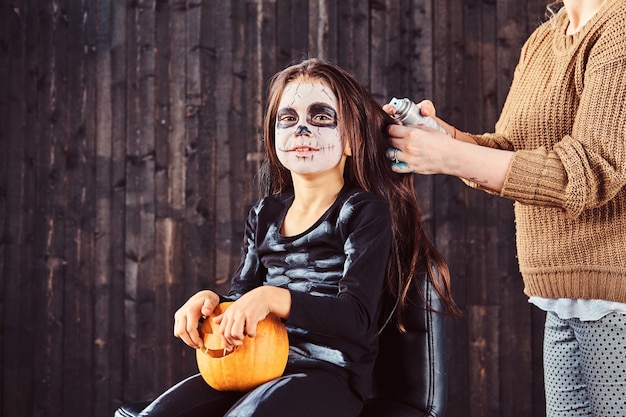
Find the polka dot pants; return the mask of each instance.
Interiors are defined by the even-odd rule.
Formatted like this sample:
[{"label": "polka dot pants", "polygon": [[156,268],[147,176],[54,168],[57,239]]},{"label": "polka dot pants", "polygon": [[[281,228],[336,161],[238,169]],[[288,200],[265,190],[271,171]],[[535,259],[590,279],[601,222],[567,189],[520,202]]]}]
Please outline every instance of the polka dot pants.
[{"label": "polka dot pants", "polygon": [[554,313],[548,312],[546,318],[544,341],[544,372],[546,395],[546,408],[548,417],[595,416],[593,417],[626,416],[626,315],[616,313],[610,314],[597,321],[581,321],[577,319],[562,320]]}]

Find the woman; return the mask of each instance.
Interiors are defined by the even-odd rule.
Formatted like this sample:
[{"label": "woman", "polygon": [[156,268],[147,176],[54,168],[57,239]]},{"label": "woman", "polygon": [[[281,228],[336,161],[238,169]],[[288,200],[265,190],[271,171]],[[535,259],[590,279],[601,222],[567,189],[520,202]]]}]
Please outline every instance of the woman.
[{"label": "woman", "polygon": [[271,312],[284,320],[289,334],[290,352],[286,371],[282,376],[246,393],[219,392],[212,389],[197,375],[190,377],[163,394],[142,412],[141,416],[358,416],[370,385],[380,327],[394,314],[401,319],[407,293],[415,290],[413,283],[419,268],[425,264],[444,304],[452,313],[456,309],[450,296],[446,264],[426,237],[410,177],[396,177],[384,158],[389,139],[386,130],[393,121],[352,76],[334,65],[314,58],[282,70],[271,80],[264,129],[267,158],[265,177],[267,195],[252,207],[246,222],[241,264],[233,276],[230,293],[225,298],[208,289],[196,293],[175,314],[174,334],[194,349],[204,348],[196,327],[201,316],[208,316],[221,301],[235,300],[228,310],[217,318],[227,349],[234,349],[247,337],[255,336],[257,323]]},{"label": "woman", "polygon": [[544,365],[548,416],[592,415],[597,416],[625,415],[626,375],[624,362],[626,357],[626,172],[626,3],[620,0],[570,0],[532,34],[523,48],[510,91],[493,134],[474,135],[460,132],[437,118],[431,102],[421,103],[422,115],[435,117],[450,135],[439,133],[431,129],[393,125],[389,130],[393,149],[387,152],[395,172],[440,173],[457,176],[474,186],[515,201],[518,258],[526,292],[532,303],[547,311],[544,345]]}]

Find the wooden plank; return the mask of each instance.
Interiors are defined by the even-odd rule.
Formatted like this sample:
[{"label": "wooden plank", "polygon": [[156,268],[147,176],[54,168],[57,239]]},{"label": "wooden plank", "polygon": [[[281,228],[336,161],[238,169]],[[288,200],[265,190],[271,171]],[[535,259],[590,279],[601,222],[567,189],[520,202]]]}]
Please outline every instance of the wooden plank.
[{"label": "wooden plank", "polygon": [[[471,132],[480,132],[493,130],[495,109],[493,100],[490,102],[487,96],[495,96],[495,32],[494,27],[495,5],[472,0],[465,8],[466,28],[472,28],[465,36],[464,85],[468,86],[465,90],[465,100],[474,111],[465,113],[464,125]],[[498,303],[498,287],[491,284],[492,277],[498,274],[497,263],[498,244],[496,224],[496,198],[479,191],[469,191],[467,195],[467,207],[471,221],[468,224],[468,264],[473,285],[468,287],[468,297],[472,305],[486,306]]]},{"label": "wooden plank", "polygon": [[355,0],[353,8],[354,27],[352,35],[352,43],[354,46],[354,51],[353,55],[354,63],[352,70],[355,75],[360,82],[367,86],[371,93],[370,72],[371,49],[370,38],[370,26],[371,12],[366,2]]},{"label": "wooden plank", "polygon": [[63,415],[63,381],[64,301],[64,285],[66,260],[64,232],[66,224],[67,200],[67,177],[66,173],[67,161],[63,139],[67,133],[62,118],[67,112],[66,99],[68,78],[65,65],[67,61],[67,45],[64,3],[40,6],[40,28],[40,63],[43,70],[49,78],[42,86],[38,98],[41,116],[39,129],[41,154],[37,163],[41,169],[39,178],[38,197],[44,201],[45,215],[45,247],[43,252],[45,264],[45,277],[37,291],[47,318],[44,322],[38,322],[34,330],[40,338],[35,345],[45,347],[35,362],[35,369],[39,370],[40,378],[35,387],[34,404],[45,404],[51,414]]},{"label": "wooden plank", "polygon": [[111,138],[103,137],[104,146],[109,145],[111,156],[109,163],[110,175],[110,193],[111,215],[109,226],[107,230],[110,236],[110,270],[107,278],[110,286],[111,298],[108,303],[109,313],[109,321],[108,328],[103,328],[103,333],[108,331],[107,346],[109,366],[108,370],[109,380],[108,384],[111,400],[111,410],[130,400],[135,402],[139,397],[126,397],[126,362],[128,361],[125,336],[126,332],[126,299],[125,248],[126,160],[127,106],[127,91],[130,90],[127,78],[127,72],[130,65],[127,61],[127,2],[123,0],[112,0],[110,4],[110,19],[111,31],[110,39],[104,39],[104,43],[109,45],[107,52],[110,57],[111,84],[110,89]]},{"label": "wooden plank", "polygon": [[[22,206],[20,212],[12,219],[21,225],[19,240],[20,248],[18,257],[13,258],[19,265],[18,281],[16,283],[20,293],[25,294],[20,300],[18,326],[24,321],[28,322],[39,321],[33,328],[27,329],[25,333],[20,328],[20,337],[27,337],[18,341],[17,347],[23,356],[18,362],[18,366],[33,355],[38,349],[25,347],[24,343],[32,344],[38,335],[37,330],[42,329],[45,316],[42,311],[34,308],[44,302],[41,286],[42,268],[44,256],[43,244],[44,233],[43,220],[42,211],[35,209],[40,197],[38,193],[38,173],[37,154],[40,146],[46,146],[36,140],[28,140],[28,138],[37,138],[41,135],[39,123],[40,116],[38,107],[39,85],[38,69],[40,64],[38,50],[40,31],[36,2],[31,2],[20,13],[25,24],[24,39],[24,52],[25,72],[28,76],[21,94],[27,96],[24,100],[21,95],[18,102],[26,102],[25,113],[17,118],[24,124],[24,136],[15,138],[26,142],[16,148],[22,147],[23,153],[16,161],[20,161],[21,185],[21,196],[17,199]],[[32,385],[18,385],[19,397],[28,401],[26,410],[34,409],[35,404],[33,392],[36,388]],[[12,80],[11,84],[22,79],[18,76],[17,80]],[[30,307],[34,311],[27,311]]]},{"label": "wooden plank", "polygon": [[317,23],[311,19],[311,15],[309,15],[309,50],[311,50],[311,38],[315,35],[316,49],[322,52],[317,56],[338,64],[338,44],[341,40],[337,35],[338,30],[339,10],[338,0],[326,0],[318,3],[319,5]]},{"label": "wooden plank", "polygon": [[155,71],[154,77],[155,113],[154,134],[155,166],[154,181],[156,205],[155,210],[155,217],[160,218],[172,216],[174,208],[174,199],[178,204],[179,212],[182,206],[178,193],[174,195],[173,183],[177,181],[181,174],[175,170],[181,165],[174,162],[178,160],[177,149],[181,145],[180,140],[184,127],[185,54],[186,50],[185,39],[184,11],[185,5],[177,1],[157,0],[155,4],[154,25],[154,47],[157,52],[154,59]]},{"label": "wooden plank", "polygon": [[[527,416],[544,408],[542,394],[539,403],[533,400],[533,381],[538,377],[537,372],[528,372],[529,369],[538,369],[533,366],[534,335],[532,333],[532,308],[527,302],[527,297],[522,293],[523,287],[515,254],[515,237],[513,207],[512,201],[502,201],[498,206],[498,220],[501,239],[499,249],[502,254],[499,264],[500,278],[502,282],[502,321],[501,354],[500,359],[503,378],[501,394],[503,414],[514,416]],[[496,83],[497,87],[497,105],[499,111],[504,103],[513,75],[514,70],[519,58],[520,50],[529,33],[528,12],[527,5],[514,1],[506,1],[498,9],[498,42]],[[519,401],[520,396],[527,401]]]},{"label": "wooden plank", "polygon": [[[463,12],[462,5],[453,1],[433,1],[433,75],[433,99],[439,116],[450,123],[463,128],[459,123],[461,119],[458,104],[463,102],[459,81],[463,72]],[[467,272],[467,246],[466,187],[457,179],[437,175],[434,179],[434,191],[433,195],[434,207],[434,232],[436,245],[448,261],[452,278],[452,291],[455,299],[463,311],[468,307],[467,292],[473,278]],[[468,389],[469,349],[468,318],[464,316],[461,320],[448,321],[449,369],[461,370],[458,375],[451,373],[449,377],[449,389],[448,414],[453,415],[465,415],[471,406]]]},{"label": "wooden plank", "polygon": [[385,78],[382,80],[385,85],[382,96],[377,98],[380,103],[388,102],[393,95],[391,91],[406,91],[406,77],[402,74],[405,74],[407,68],[406,43],[404,42],[405,34],[408,29],[408,23],[406,17],[410,12],[408,8],[407,3],[394,0],[386,0],[384,17],[386,30],[384,40],[384,49],[385,56],[383,66],[385,73]]},{"label": "wooden plank", "polygon": [[63,98],[66,108],[60,119],[64,135],[61,139],[66,157],[64,180],[67,184],[64,241],[66,262],[63,292],[64,305],[63,368],[62,377],[58,376],[63,388],[63,415],[77,415],[90,409],[93,403],[92,386],[84,381],[94,379],[92,362],[93,354],[93,300],[92,261],[94,228],[93,173],[94,159],[93,122],[93,95],[89,94],[86,83],[86,66],[93,51],[93,45],[87,37],[89,29],[93,27],[92,15],[78,1],[60,5],[67,23],[63,34],[66,38],[66,53],[58,64],[65,67],[65,75],[68,81],[63,87]]},{"label": "wooden plank", "polygon": [[[257,38],[255,47],[257,56],[259,60],[251,64],[256,67],[255,71],[260,82],[259,86],[260,90],[255,91],[255,96],[259,97],[261,106],[259,117],[259,128],[260,138],[262,138],[262,120],[266,102],[266,93],[270,78],[283,67],[280,57],[280,28],[285,26],[279,18],[279,13],[278,4],[285,3],[272,0],[258,0],[261,4],[256,8],[257,18]],[[254,109],[258,109],[258,103],[251,102]]]},{"label": "wooden plank", "polygon": [[339,27],[339,6],[342,0],[328,0],[326,7],[326,13],[328,24],[328,31],[325,37],[322,38],[322,42],[327,45],[325,53],[325,58],[336,63],[338,62],[338,44],[344,40],[342,38],[337,36],[337,34]]},{"label": "wooden plank", "polygon": [[[271,33],[274,28],[269,23],[274,21],[269,17],[269,10],[265,8],[262,1],[248,3],[246,10],[245,27],[249,29],[245,36],[246,62],[242,63],[246,69],[246,80],[243,86],[244,90],[244,124],[246,131],[246,149],[244,158],[248,177],[244,182],[245,195],[242,201],[241,214],[239,230],[243,234],[242,228],[249,206],[260,197],[260,189],[261,185],[259,175],[260,169],[265,156],[263,145],[263,120],[266,86],[269,77],[265,77],[264,72],[266,62],[275,63],[273,53],[276,49],[270,47],[261,49],[264,33]],[[235,244],[241,245],[241,235],[239,241],[235,240]],[[265,62],[266,55],[271,57]]]},{"label": "wooden plank", "polygon": [[154,185],[155,189],[155,241],[154,274],[152,285],[154,289],[154,310],[149,324],[154,330],[154,360],[165,365],[154,368],[154,389],[157,394],[172,386],[175,382],[172,373],[172,346],[173,311],[170,294],[167,290],[173,271],[172,266],[179,253],[173,252],[170,245],[174,239],[173,217],[180,215],[184,208],[184,193],[179,193],[184,186],[184,172],[181,172],[185,140],[185,75],[187,46],[185,18],[187,5],[177,0],[169,1],[156,1],[154,21],[155,63],[154,93],[155,97],[155,121],[154,125],[155,159]]},{"label": "wooden plank", "polygon": [[[45,303],[43,275],[46,258],[46,225],[45,208],[36,206],[45,199],[43,191],[47,187],[40,182],[46,179],[45,167],[38,163],[41,155],[49,156],[46,140],[39,141],[42,136],[41,124],[48,116],[42,114],[46,109],[45,100],[40,107],[40,98],[45,99],[49,84],[50,76],[40,69],[42,64],[47,65],[50,58],[49,51],[45,52],[40,49],[42,36],[50,36],[50,20],[42,25],[39,19],[39,5],[33,1],[17,12],[22,20],[24,30],[21,41],[15,44],[24,47],[25,54],[18,53],[24,60],[25,66],[20,69],[27,77],[19,95],[15,96],[17,103],[25,103],[25,109],[20,104],[15,107],[21,111],[25,110],[25,114],[15,115],[16,121],[23,124],[23,138],[18,134],[15,140],[23,140],[24,143],[15,147],[23,153],[14,161],[22,166],[14,172],[20,174],[21,179],[15,183],[22,188],[15,201],[22,206],[20,212],[14,214],[12,222],[21,225],[17,237],[20,247],[16,257],[11,259],[20,267],[16,274],[8,275],[20,294],[15,300],[19,300],[18,318],[15,322],[19,328],[19,335],[14,348],[20,352],[21,357],[15,362],[19,368],[22,363],[29,363],[38,351],[37,346],[44,346],[40,331],[45,327],[45,322],[49,319],[44,308]],[[12,404],[17,398],[17,410],[24,410],[24,415],[32,412],[41,404],[36,401],[35,394],[39,387],[26,381],[18,381],[16,386],[18,392],[16,396],[8,395]],[[19,76],[11,81],[11,85],[18,87],[23,78]],[[19,324],[24,322],[34,324],[25,329]],[[28,378],[31,374],[22,370],[23,376]],[[49,360],[44,354],[37,359]],[[33,364],[33,370],[37,369],[37,364]],[[46,380],[49,387],[51,380]]]},{"label": "wooden plank", "polygon": [[159,392],[156,388],[154,340],[155,329],[150,325],[155,306],[154,302],[155,208],[155,138],[154,113],[145,109],[155,109],[155,89],[154,85],[155,69],[155,5],[153,1],[138,1],[129,11],[128,58],[129,63],[128,80],[133,89],[128,92],[126,150],[127,154],[126,173],[126,232],[125,239],[126,263],[125,267],[126,279],[126,332],[128,363],[127,371],[128,397],[135,398],[142,395],[154,396]]},{"label": "wooden plank", "polygon": [[217,55],[214,91],[216,99],[221,104],[216,108],[215,131],[216,148],[215,171],[215,205],[216,227],[215,232],[216,252],[214,280],[213,285],[218,286],[229,282],[232,260],[231,245],[233,237],[232,228],[232,195],[230,191],[231,185],[229,178],[233,174],[235,169],[232,165],[231,153],[233,149],[229,146],[232,139],[230,133],[232,127],[230,113],[235,107],[234,98],[231,93],[234,81],[233,66],[233,37],[235,29],[234,25],[232,3],[218,9],[217,14],[217,19],[221,24],[221,30],[216,33],[216,42],[223,50]]},{"label": "wooden plank", "polygon": [[[546,407],[537,404],[545,404],[542,397],[538,402],[532,397],[533,382],[538,376],[541,381],[541,367],[533,366],[535,347],[535,342],[539,342],[539,354],[542,338],[541,334],[536,337],[532,332],[532,311],[533,307],[528,304],[527,298],[523,293],[523,286],[515,253],[515,235],[512,202],[505,200],[499,202],[497,210],[498,214],[499,245],[499,273],[496,278],[501,284],[501,323],[500,356],[502,385],[501,392],[501,405],[503,415],[517,416],[538,415],[534,412]],[[526,400],[521,402],[520,397]]]},{"label": "wooden plank", "polygon": [[461,103],[463,103],[463,88],[462,77],[465,69],[463,65],[464,44],[463,19],[463,5],[459,2],[449,0],[440,2],[433,2],[434,32],[434,50],[433,60],[435,77],[434,78],[433,95],[438,114],[451,124],[456,124],[463,128],[462,121]]},{"label": "wooden plank", "polygon": [[0,411],[3,415],[20,415],[22,410],[31,411],[33,390],[29,383],[30,374],[22,370],[19,364],[31,358],[34,350],[30,339],[33,335],[32,330],[24,329],[22,325],[24,318],[33,319],[31,296],[33,292],[31,281],[25,263],[20,262],[22,255],[27,255],[24,244],[26,239],[23,221],[28,220],[27,216],[22,217],[22,213],[29,213],[35,197],[25,189],[29,174],[25,169],[27,147],[25,121],[28,117],[26,102],[20,99],[26,84],[26,66],[33,57],[26,54],[25,45],[29,45],[27,33],[22,29],[26,22],[30,23],[32,19],[26,10],[11,9],[7,6],[2,6],[0,20],[2,24],[0,28],[4,48],[1,67],[3,77],[0,79],[6,99],[3,100],[1,117],[2,127],[0,138],[3,151],[0,157],[2,165],[2,205],[3,209],[2,228],[2,289],[0,296],[1,319],[3,329],[0,350],[1,357],[0,364],[3,370],[0,387],[2,389]]},{"label": "wooden plank", "polygon": [[[8,236],[5,231],[6,225],[4,220],[8,218],[7,199],[7,183],[9,159],[7,156],[9,147],[8,118],[10,106],[8,100],[0,100],[0,146],[6,150],[0,158],[0,220],[0,236]],[[0,4],[0,43],[8,46],[0,51],[0,89],[6,92],[10,91],[8,80],[10,74],[9,43],[9,33],[11,26],[9,22],[11,13],[8,5]],[[0,239],[0,277],[3,276],[5,269],[6,244],[4,239]],[[0,343],[0,368],[4,369],[3,352],[4,346]],[[4,380],[0,377],[0,401],[2,398]],[[4,297],[0,296],[0,312],[4,311]],[[0,288],[3,288],[4,284]]]},{"label": "wooden plank", "polygon": [[186,71],[184,75],[186,79],[185,88],[185,102],[187,106],[184,114],[187,116],[186,125],[187,130],[197,127],[197,116],[196,107],[202,105],[203,101],[203,94],[200,73],[200,57],[201,55],[200,42],[201,33],[203,29],[202,24],[202,13],[200,0],[199,1],[187,2],[185,14],[186,46],[185,59],[186,57]]},{"label": "wooden plank", "polygon": [[293,25],[284,24],[284,22],[291,22],[291,10],[294,4],[290,1],[276,1],[276,7],[277,35],[276,39],[277,49],[277,66],[276,71],[285,67],[291,63],[292,59],[291,41],[292,39],[291,26]]},{"label": "wooden plank", "polygon": [[[315,26],[311,27],[309,20],[309,0],[289,0],[291,7],[289,21],[281,22],[290,28],[290,52],[287,64],[288,64],[305,56],[310,47],[308,34],[312,31]],[[322,4],[329,0],[316,0]],[[280,67],[277,71],[281,69]]]},{"label": "wooden plank", "polygon": [[[218,10],[223,4],[204,0],[201,9],[201,20],[203,28],[199,34],[200,65],[199,74],[203,96],[202,106],[194,110],[193,116],[198,118],[197,135],[189,137],[191,150],[186,156],[187,176],[188,181],[186,203],[187,220],[185,282],[182,283],[180,293],[174,295],[179,306],[190,296],[200,289],[211,287],[215,276],[215,212],[212,207],[215,194],[215,164],[217,144],[215,126],[217,103],[215,91],[216,83],[214,78],[217,72],[216,65],[218,46],[215,33],[223,28],[218,17]],[[179,350],[184,355],[187,349]]]},{"label": "wooden plank", "polygon": [[336,37],[337,46],[336,61],[339,65],[353,73],[355,76],[366,88],[370,89],[369,63],[370,51],[369,33],[370,5],[366,2],[355,0],[350,0],[346,1],[339,1],[337,5],[337,24]]},{"label": "wooden plank", "polygon": [[414,101],[418,102],[424,99],[432,99],[434,78],[433,69],[433,8],[431,2],[424,0],[413,0],[408,2],[406,8],[411,12],[403,14],[405,27],[403,31],[403,51],[402,58],[406,60],[406,67],[403,72],[406,79],[404,94]]},{"label": "wooden plank", "polygon": [[[415,102],[419,102],[424,99],[433,99],[434,72],[433,67],[433,47],[434,43],[433,34],[433,8],[431,2],[426,0],[412,0],[404,7],[411,12],[402,14],[404,23],[402,38],[403,50],[402,58],[406,60],[402,88],[396,91],[392,90],[389,96],[407,97]],[[434,236],[434,178],[430,176],[414,176],[416,195],[423,212],[423,217],[431,236]]]},{"label": "wooden plank", "polygon": [[[473,278],[468,272],[467,263],[467,242],[466,238],[467,228],[466,219],[465,210],[464,190],[457,179],[437,176],[434,180],[434,216],[435,244],[447,261],[450,268],[452,291],[454,297],[461,310],[467,314],[466,310],[470,307],[467,292]],[[465,315],[457,320],[449,320],[447,324],[449,369],[458,370],[458,373],[454,372],[449,375],[449,396],[448,405],[450,415],[460,415],[468,410],[469,392],[468,370],[470,365],[468,355],[468,324],[469,318]]]},{"label": "wooden plank", "polygon": [[[104,417],[110,414],[110,408],[115,396],[111,384],[115,364],[112,352],[115,348],[112,342],[114,338],[110,331],[114,318],[120,314],[110,307],[115,296],[112,283],[116,280],[112,269],[113,236],[110,225],[114,222],[113,209],[112,159],[113,127],[112,91],[113,78],[111,58],[112,24],[112,4],[93,0],[89,5],[95,12],[93,26],[96,33],[95,48],[95,67],[88,68],[90,89],[95,92],[95,106],[97,110],[95,118],[95,175],[93,179],[95,207],[94,222],[93,270],[94,292],[94,354],[94,395],[92,409],[93,417]],[[123,294],[119,293],[118,298],[123,300]]]},{"label": "wooden plank", "polygon": [[386,46],[387,35],[386,2],[373,2],[370,7],[370,66],[368,83],[370,92],[377,101],[382,103],[388,95],[385,82],[387,75],[386,69],[387,57],[385,50]]},{"label": "wooden plank", "polygon": [[[464,19],[467,23],[464,27],[464,38],[463,71],[461,80],[463,87],[463,99],[471,104],[472,112],[465,112],[463,116],[462,126],[466,131],[480,133],[490,128],[484,127],[483,118],[484,109],[489,105],[481,103],[484,97],[480,96],[485,86],[486,88],[484,73],[485,69],[483,65],[484,61],[482,56],[483,52],[486,48],[487,39],[482,39],[487,28],[484,27],[487,18],[484,14],[484,8],[481,1],[477,0],[470,0],[465,2],[464,13]],[[494,67],[487,68],[492,79],[494,75]],[[492,59],[492,65],[496,62]]]},{"label": "wooden plank", "polygon": [[499,390],[499,384],[493,382],[497,380],[499,371],[498,361],[492,359],[498,357],[499,319],[499,307],[493,306],[473,306],[468,309],[469,325],[469,361],[471,365],[469,372],[470,405],[464,415],[472,417],[505,415],[500,413]]},{"label": "wooden plank", "polygon": [[[307,13],[303,13],[303,15],[308,16],[307,26],[311,28],[306,32],[308,40],[308,52],[310,56],[322,58],[325,57],[325,46],[322,42],[324,30],[328,31],[327,19],[323,19],[323,15],[325,14],[327,4],[327,0],[316,1],[312,0],[306,5],[307,9]],[[290,36],[292,43],[297,35],[292,31]],[[290,55],[293,61],[294,50],[292,50]],[[291,14],[292,19],[295,14]],[[320,16],[323,20],[320,21]]]},{"label": "wooden plank", "polygon": [[139,205],[136,174],[129,165],[138,162],[139,156],[133,155],[135,143],[139,142],[139,131],[137,93],[139,78],[137,66],[139,60],[137,56],[140,48],[139,37],[140,26],[137,21],[139,5],[135,2],[127,11],[126,20],[127,39],[124,50],[128,64],[126,78],[128,85],[126,100],[125,141],[124,146],[125,150],[124,159],[125,163],[124,186],[124,225],[125,229],[123,242],[124,246],[124,320],[123,324],[125,329],[123,341],[125,350],[124,377],[124,397],[135,401],[140,398],[140,380],[148,376],[136,374],[139,367],[138,361],[137,330],[138,277],[138,264],[140,260],[140,254],[136,253],[138,234],[138,219]]},{"label": "wooden plank", "polygon": [[161,365],[155,371],[155,386],[159,391],[163,391],[178,382],[180,378],[177,372],[178,350],[182,342],[173,338],[173,313],[180,306],[173,303],[172,295],[180,285],[180,277],[184,276],[184,262],[178,249],[184,245],[184,221],[170,218],[156,219],[156,260],[154,270],[157,280],[155,286],[155,310],[150,324],[155,328],[155,339],[156,351],[155,356]]},{"label": "wooden plank", "polygon": [[229,189],[230,209],[228,213],[230,228],[229,250],[230,256],[226,276],[228,282],[232,274],[240,262],[241,244],[244,231],[244,225],[254,193],[252,181],[255,174],[250,168],[257,167],[256,163],[248,164],[247,157],[249,150],[256,152],[257,144],[251,129],[246,123],[248,121],[247,110],[251,104],[247,99],[247,46],[245,30],[246,9],[244,0],[237,0],[232,2],[232,8],[233,24],[236,28],[232,37],[232,76],[230,96],[232,100],[231,109],[229,113],[230,161]]},{"label": "wooden plank", "polygon": [[178,0],[171,3],[171,9],[165,9],[163,14],[162,23],[158,25],[157,40],[160,39],[160,33],[164,34],[169,33],[171,37],[163,39],[162,51],[167,51],[162,58],[163,68],[169,68],[167,72],[163,71],[157,79],[157,83],[162,86],[163,94],[160,98],[165,108],[169,108],[169,117],[164,117],[158,120],[157,126],[161,126],[162,137],[167,139],[167,146],[159,146],[161,142],[157,142],[157,149],[164,148],[168,155],[166,170],[168,185],[166,192],[168,206],[172,216],[179,218],[184,214],[185,200],[185,172],[184,163],[187,146],[186,127],[186,117],[191,110],[187,105],[187,84],[188,80],[186,76],[187,60],[190,50],[187,40],[187,15],[194,13],[197,9],[192,9],[190,14],[187,2]]},{"label": "wooden plank", "polygon": [[186,61],[184,77],[183,106],[180,110],[185,117],[179,122],[184,126],[180,161],[183,172],[179,172],[177,181],[183,199],[181,212],[176,214],[171,240],[176,242],[169,257],[171,261],[172,280],[167,280],[166,288],[168,303],[168,332],[164,333],[165,341],[170,359],[168,363],[170,370],[168,375],[170,385],[197,371],[193,350],[172,336],[173,314],[182,304],[190,294],[184,290],[189,287],[192,292],[203,288],[200,279],[206,279],[206,268],[190,271],[187,266],[193,263],[196,258],[189,259],[189,251],[181,251],[180,248],[192,248],[200,257],[204,257],[205,243],[197,248],[192,246],[188,238],[187,228],[192,226],[189,222],[189,213],[192,213],[190,202],[196,201],[198,190],[193,195],[189,191],[197,187],[203,191],[209,175],[197,176],[197,170],[190,174],[190,168],[199,168],[193,163],[198,161],[199,142],[203,139],[199,138],[200,120],[200,110],[207,102],[207,92],[203,90],[202,71],[202,54],[207,52],[203,49],[201,40],[202,36],[204,11],[201,2],[189,2],[185,12],[185,57]]},{"label": "wooden plank", "polygon": [[[526,12],[522,14],[526,20],[526,28],[525,33],[529,35],[539,26],[547,20],[549,15],[547,13],[547,4],[551,4],[549,2],[547,3],[543,0],[528,0],[526,3]],[[501,21],[506,22],[506,20],[498,19]],[[511,62],[517,62],[517,60]]]}]

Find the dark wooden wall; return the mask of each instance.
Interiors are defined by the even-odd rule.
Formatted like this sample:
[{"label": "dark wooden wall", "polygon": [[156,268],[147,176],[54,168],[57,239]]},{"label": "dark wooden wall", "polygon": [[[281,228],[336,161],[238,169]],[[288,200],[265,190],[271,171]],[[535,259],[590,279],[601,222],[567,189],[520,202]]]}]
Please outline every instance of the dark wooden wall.
[{"label": "dark wooden wall", "polygon": [[[434,99],[440,115],[461,129],[478,133],[492,129],[506,95],[522,42],[544,18],[544,0],[225,0],[1,0],[0,5],[0,363],[0,411],[2,416],[111,416],[115,408],[125,402],[148,399],[195,370],[194,352],[172,336],[173,311],[202,286],[224,290],[237,261],[247,207],[259,196],[255,177],[262,155],[260,130],[265,87],[270,76],[304,53],[330,59],[356,74],[382,104],[393,96]],[[435,241],[450,263],[455,294],[465,316],[449,325],[450,392],[447,416],[544,416],[540,357],[543,315],[527,305],[516,263],[512,203],[465,187],[458,179],[437,176],[418,178],[417,190]]]}]

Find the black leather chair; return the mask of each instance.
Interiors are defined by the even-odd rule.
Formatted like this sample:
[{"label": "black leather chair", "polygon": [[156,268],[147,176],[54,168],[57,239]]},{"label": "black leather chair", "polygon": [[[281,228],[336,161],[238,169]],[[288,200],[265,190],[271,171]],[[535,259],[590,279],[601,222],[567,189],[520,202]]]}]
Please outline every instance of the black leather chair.
[{"label": "black leather chair", "polygon": [[391,322],[383,331],[380,337],[380,349],[374,371],[374,383],[371,398],[366,401],[361,417],[442,417],[445,413],[447,398],[447,359],[444,309],[432,285],[424,276],[421,285],[425,300],[430,306],[430,310],[419,295],[412,296],[405,320],[406,333],[402,333]]},{"label": "black leather chair", "polygon": [[[430,282],[424,279],[421,283],[424,296],[431,308],[427,309],[423,299],[417,295],[412,298],[405,321],[406,333],[401,333],[392,322],[385,328],[380,337],[380,352],[374,369],[374,384],[371,398],[366,401],[361,417],[444,417],[447,398],[447,373],[446,350],[445,317],[441,303]],[[136,417],[148,403],[141,403],[122,406],[115,412],[115,417]]]}]

